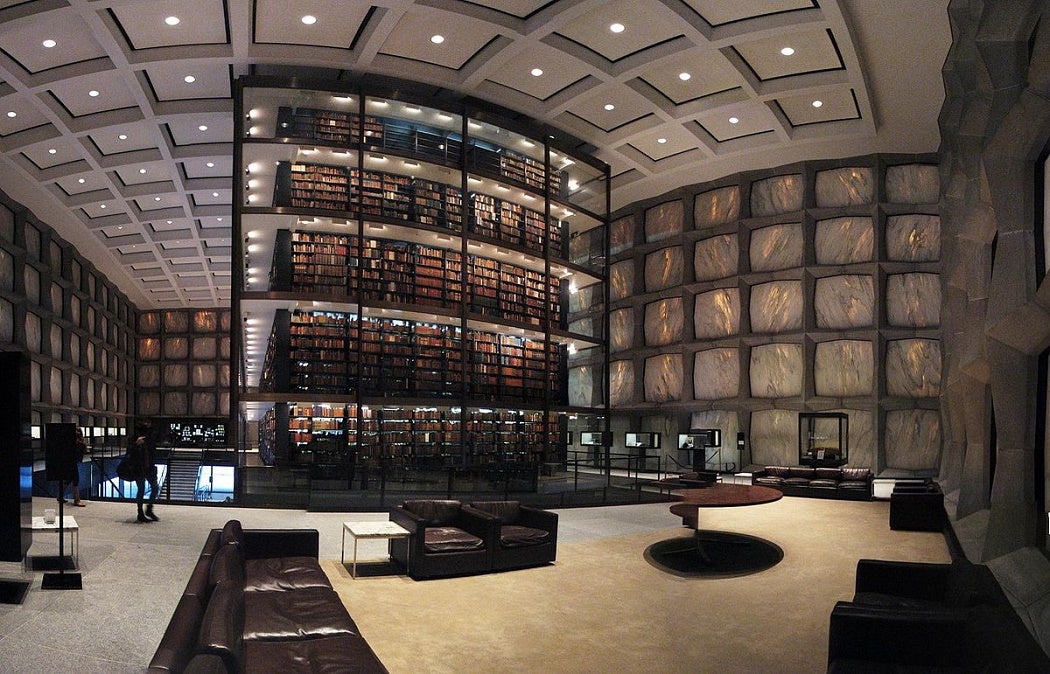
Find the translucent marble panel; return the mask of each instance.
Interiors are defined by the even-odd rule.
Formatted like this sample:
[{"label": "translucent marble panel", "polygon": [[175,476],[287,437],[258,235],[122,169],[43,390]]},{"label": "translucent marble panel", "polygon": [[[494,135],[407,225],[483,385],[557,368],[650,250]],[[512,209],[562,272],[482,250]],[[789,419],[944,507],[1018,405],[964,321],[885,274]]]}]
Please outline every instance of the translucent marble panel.
[{"label": "translucent marble panel", "polygon": [[815,237],[815,255],[817,264],[826,265],[848,264],[872,261],[874,252],[874,226],[871,218],[858,216],[827,219],[816,222]]},{"label": "translucent marble panel", "polygon": [[609,345],[610,351],[614,353],[633,348],[634,344],[635,320],[633,307],[610,311],[610,338]]},{"label": "translucent marble panel", "polygon": [[217,403],[217,413],[224,415],[228,415],[230,412],[230,396],[228,391],[219,391]]},{"label": "translucent marble panel", "polygon": [[189,355],[189,340],[184,337],[168,337],[163,340],[164,352],[164,358],[171,360],[178,360],[187,359]]},{"label": "translucent marble panel", "polygon": [[569,331],[579,334],[590,336],[598,336],[600,333],[600,320],[593,317],[586,317],[575,320],[569,322]]},{"label": "translucent marble panel", "polygon": [[220,364],[218,367],[218,386],[224,388],[228,388],[231,382],[230,373],[230,368],[228,364]]},{"label": "translucent marble panel", "polygon": [[887,394],[891,396],[914,398],[937,398],[941,391],[941,374],[942,358],[939,340],[917,339],[890,340],[886,346],[886,360],[885,365]]},{"label": "translucent marble panel", "polygon": [[14,230],[15,220],[13,211],[4,206],[0,205],[0,239],[9,242],[14,242]]},{"label": "translucent marble panel", "polygon": [[633,246],[636,233],[636,221],[634,215],[629,215],[612,221],[609,225],[610,249],[610,253],[614,255],[627,250]]},{"label": "translucent marble panel", "polygon": [[699,230],[717,225],[730,223],[738,219],[740,215],[740,191],[738,186],[730,186],[705,192],[696,196],[694,202],[694,218],[695,228]]},{"label": "translucent marble panel", "polygon": [[40,305],[40,276],[38,271],[33,267],[26,265],[23,270],[24,288],[27,302],[32,305]]},{"label": "translucent marble panel", "polygon": [[889,324],[895,327],[937,327],[940,323],[941,291],[938,274],[915,273],[888,275],[886,293],[887,312]]},{"label": "translucent marble panel", "polygon": [[802,346],[797,344],[766,344],[752,348],[749,367],[751,396],[757,398],[780,398],[801,396],[802,390],[803,356]]},{"label": "translucent marble panel", "polygon": [[218,328],[218,316],[216,311],[212,310],[199,310],[193,313],[192,327],[195,332],[206,332],[204,333],[216,332]]},{"label": "translucent marble panel", "polygon": [[644,275],[646,292],[651,292],[681,285],[683,272],[683,254],[681,246],[671,246],[645,255],[645,270]]},{"label": "translucent marble panel", "polygon": [[886,412],[886,426],[883,433],[885,440],[886,468],[904,470],[934,470],[938,468],[941,440],[940,413],[935,410],[912,409],[914,410],[890,410]]},{"label": "translucent marble panel", "polygon": [[155,364],[150,365],[142,365],[137,368],[137,385],[141,388],[156,388],[160,386],[161,377],[160,376],[160,367]]},{"label": "translucent marble panel", "polygon": [[634,290],[635,271],[634,260],[628,259],[613,264],[610,268],[610,276],[609,280],[610,288],[610,297],[612,301],[620,300],[629,297],[633,294]]},{"label": "translucent marble panel", "polygon": [[798,413],[791,410],[772,409],[770,410],[758,410],[751,413],[748,437],[750,444],[750,455],[751,463],[758,466],[774,465],[787,466],[798,465]]},{"label": "translucent marble panel", "polygon": [[569,369],[569,405],[589,406],[599,404],[601,398],[596,398],[595,372],[593,366],[585,365],[586,366],[573,367]]},{"label": "translucent marble panel", "polygon": [[93,381],[89,381],[85,389],[85,406],[89,408],[95,408],[96,394],[97,383]]},{"label": "translucent marble panel", "polygon": [[603,293],[603,289],[600,283],[596,283],[583,287],[579,288],[574,292],[569,292],[569,311],[572,313],[585,312],[600,306],[604,300]]},{"label": "translucent marble panel", "polygon": [[873,202],[874,186],[873,172],[871,168],[865,167],[845,167],[836,169],[821,171],[816,174],[815,189],[816,202],[818,207],[838,207],[869,204]]},{"label": "translucent marble panel", "polygon": [[763,216],[800,211],[803,206],[803,178],[801,174],[778,176],[758,181],[752,184],[750,198],[752,216]]},{"label": "translucent marble panel", "polygon": [[0,298],[0,342],[9,343],[13,342],[13,330],[14,324],[13,305],[7,300]]},{"label": "translucent marble panel", "polygon": [[696,340],[719,338],[738,334],[740,329],[740,293],[738,288],[726,288],[699,294],[695,297],[694,308],[694,334]]},{"label": "translucent marble panel", "polygon": [[161,343],[159,339],[153,338],[140,338],[138,344],[138,356],[140,360],[151,361],[159,360],[161,352]]},{"label": "translucent marble panel", "polygon": [[14,272],[14,259],[12,255],[3,249],[0,249],[0,291],[10,292],[13,290]]},{"label": "translucent marble panel", "polygon": [[138,329],[139,333],[147,335],[156,334],[160,332],[160,312],[141,312],[138,318]]},{"label": "translucent marble panel", "polygon": [[849,397],[870,395],[873,391],[874,381],[874,354],[872,342],[857,340],[837,340],[816,344],[814,360],[814,388],[816,395],[828,397]]},{"label": "translucent marble panel", "polygon": [[732,348],[717,348],[697,352],[694,357],[693,384],[694,400],[715,400],[739,396],[740,380],[740,369],[739,350]]},{"label": "translucent marble panel", "polygon": [[752,330],[756,333],[775,333],[802,329],[803,291],[801,281],[775,281],[758,285],[752,288],[749,312]]},{"label": "translucent marble panel", "polygon": [[32,353],[41,353],[42,334],[41,333],[41,320],[39,316],[31,312],[27,312],[25,318],[26,348]]},{"label": "translucent marble panel", "polygon": [[939,170],[937,165],[929,165],[915,164],[888,167],[886,173],[886,200],[892,203],[921,204],[936,204],[939,200]]},{"label": "translucent marble panel", "polygon": [[188,395],[183,392],[166,392],[163,396],[163,401],[162,410],[164,415],[185,415],[189,413],[188,404]]},{"label": "translucent marble panel", "polygon": [[635,378],[633,361],[624,360],[610,362],[610,405],[613,407],[629,405],[634,397],[634,382]]},{"label": "translucent marble panel", "polygon": [[224,359],[229,359],[231,353],[230,342],[230,338],[225,336],[219,338],[219,358]]},{"label": "translucent marble panel", "polygon": [[840,409],[830,411],[838,411],[847,413],[849,417],[849,466],[875,468],[875,455],[874,414],[867,410]]},{"label": "translucent marble panel", "polygon": [[[92,370],[94,369],[96,360],[95,353],[96,355],[96,347],[89,343],[85,351],[86,357],[86,363],[87,369]],[[107,374],[105,371],[105,367],[103,367],[103,375]]]},{"label": "translucent marble panel", "polygon": [[886,243],[888,259],[895,261],[916,262],[936,261],[940,258],[941,240],[941,225],[939,216],[922,214],[888,216],[886,230]]},{"label": "translucent marble panel", "polygon": [[192,385],[195,387],[213,387],[217,385],[217,369],[215,365],[211,364],[196,364],[191,367],[192,375]]},{"label": "translucent marble panel", "polygon": [[681,399],[683,381],[682,358],[681,354],[663,354],[647,358],[645,362],[644,383],[644,398],[646,402],[665,402]]},{"label": "translucent marble panel", "polygon": [[75,325],[80,325],[81,315],[81,302],[79,298],[74,295],[70,299],[70,320]]},{"label": "translucent marble panel", "polygon": [[843,329],[872,326],[874,322],[874,284],[871,276],[863,275],[843,275],[816,279],[814,303],[817,327],[825,329]]},{"label": "translucent marble panel", "polygon": [[41,260],[41,234],[39,230],[31,224],[26,221],[24,231],[25,247],[29,260]]},{"label": "translucent marble panel", "polygon": [[70,360],[73,365],[79,366],[81,361],[81,345],[79,336],[74,333],[70,333]]},{"label": "translucent marble panel", "polygon": [[230,311],[220,311],[220,331],[224,333],[230,331],[231,325],[232,315]]},{"label": "translucent marble panel", "polygon": [[61,286],[56,283],[51,283],[49,293],[50,291],[50,308],[55,315],[61,317],[63,314],[64,309]]},{"label": "translucent marble panel", "polygon": [[690,428],[716,428],[722,430],[722,443],[720,456],[712,456],[708,468],[732,471],[741,468],[746,460],[746,455],[742,457],[736,446],[736,436],[740,429],[740,424],[737,412],[725,410],[705,410],[692,412],[690,419]]},{"label": "translucent marble panel", "polygon": [[188,366],[184,363],[168,363],[163,366],[162,375],[163,382],[166,387],[183,387],[187,385],[188,381]]},{"label": "translucent marble panel", "polygon": [[647,304],[645,308],[644,327],[645,342],[647,346],[661,346],[680,341],[682,337],[684,321],[681,297],[674,297]]},{"label": "translucent marble panel", "polygon": [[752,233],[749,254],[751,270],[756,272],[769,271],[799,267],[803,265],[803,246],[804,242],[800,223],[790,223],[763,228]]},{"label": "translucent marble panel", "polygon": [[727,234],[698,241],[695,245],[694,252],[694,273],[696,281],[706,281],[727,278],[738,274],[739,264],[739,240],[737,234]]},{"label": "translucent marble panel", "polygon": [[217,339],[214,337],[195,337],[192,341],[192,358],[199,360],[211,360],[217,358]]},{"label": "translucent marble panel", "polygon": [[189,313],[185,311],[172,311],[164,311],[163,318],[164,328],[166,332],[187,332],[189,329]]},{"label": "translucent marble panel", "polygon": [[49,245],[49,263],[53,273],[57,275],[62,270],[62,248],[57,242],[51,241]]},{"label": "translucent marble panel", "polygon": [[683,228],[684,214],[683,204],[681,200],[674,200],[650,208],[645,211],[645,242],[655,242],[675,236],[681,233]]},{"label": "translucent marble panel", "polygon": [[216,413],[216,393],[211,391],[197,391],[192,393],[191,400],[191,414],[198,415],[211,415]]},{"label": "translucent marble panel", "polygon": [[569,259],[574,263],[589,267],[594,265],[600,258],[604,260],[605,248],[604,230],[600,228],[593,228],[569,239]]},{"label": "translucent marble panel", "polygon": [[43,376],[40,364],[36,362],[30,362],[30,378],[31,398],[33,402],[42,402],[42,380]]},{"label": "translucent marble panel", "polygon": [[61,327],[55,324],[51,324],[49,332],[50,334],[49,343],[51,356],[56,359],[61,359],[63,355],[62,350],[62,345],[63,341]]},{"label": "translucent marble panel", "polygon": [[80,406],[81,400],[81,393],[80,376],[75,373],[70,373],[68,387],[68,395],[67,399],[69,404],[73,406]]}]

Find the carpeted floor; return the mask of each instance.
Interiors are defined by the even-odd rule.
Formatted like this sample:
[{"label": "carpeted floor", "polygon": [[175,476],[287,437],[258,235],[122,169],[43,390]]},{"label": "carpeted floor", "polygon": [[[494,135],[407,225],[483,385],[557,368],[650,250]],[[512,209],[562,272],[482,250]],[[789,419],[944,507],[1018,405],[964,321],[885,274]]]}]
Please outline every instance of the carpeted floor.
[{"label": "carpeted floor", "polygon": [[666,537],[692,535],[668,512],[667,528],[603,539],[560,544],[556,564],[545,567],[487,575],[415,582],[402,575],[351,579],[348,569],[335,560],[322,562],[359,628],[393,674],[493,672],[749,672],[805,673],[826,671],[828,617],[835,601],[852,597],[856,561],[861,558],[946,562],[951,558],[941,534],[889,531],[887,502],[854,502],[786,497],[779,502],[751,507],[701,510],[700,527],[745,533],[768,539],[783,548],[785,558],[772,568],[751,575],[728,578],[684,578],[658,570],[642,557],[647,546]]}]

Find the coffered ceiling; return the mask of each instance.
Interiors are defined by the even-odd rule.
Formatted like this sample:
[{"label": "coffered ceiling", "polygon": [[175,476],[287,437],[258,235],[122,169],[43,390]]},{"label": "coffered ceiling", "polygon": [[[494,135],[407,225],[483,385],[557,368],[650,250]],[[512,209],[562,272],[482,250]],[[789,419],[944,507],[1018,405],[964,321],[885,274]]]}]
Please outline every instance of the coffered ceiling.
[{"label": "coffered ceiling", "polygon": [[289,72],[347,79],[373,74],[421,82],[513,109],[581,139],[612,167],[614,208],[682,186],[753,168],[875,152],[934,152],[939,144],[937,117],[944,94],[939,71],[951,39],[945,0],[368,0],[0,0],[0,189],[27,206],[76,246],[141,308],[224,306],[230,298],[233,104],[233,80],[243,74]]}]

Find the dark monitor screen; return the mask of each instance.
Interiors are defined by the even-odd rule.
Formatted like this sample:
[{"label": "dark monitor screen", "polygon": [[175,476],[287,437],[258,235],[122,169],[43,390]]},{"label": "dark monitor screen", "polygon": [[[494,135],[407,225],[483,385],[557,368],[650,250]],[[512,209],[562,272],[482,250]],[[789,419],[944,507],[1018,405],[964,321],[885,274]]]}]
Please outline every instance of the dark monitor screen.
[{"label": "dark monitor screen", "polygon": [[681,449],[690,449],[698,447],[722,447],[721,429],[693,429],[687,434],[679,434],[678,439],[678,447]]}]

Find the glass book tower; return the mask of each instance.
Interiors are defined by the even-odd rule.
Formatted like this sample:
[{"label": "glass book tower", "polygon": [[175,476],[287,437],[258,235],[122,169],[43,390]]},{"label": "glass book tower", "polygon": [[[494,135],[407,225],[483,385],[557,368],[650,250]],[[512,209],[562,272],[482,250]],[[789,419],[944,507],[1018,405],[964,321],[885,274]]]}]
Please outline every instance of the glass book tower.
[{"label": "glass book tower", "polygon": [[426,106],[411,96],[412,85],[400,86],[396,97],[363,86],[254,77],[238,80],[235,176],[233,303],[235,322],[232,370],[237,373],[241,449],[258,447],[258,464],[285,477],[246,471],[242,491],[248,504],[260,479],[291,502],[319,505],[325,500],[364,507],[399,494],[534,490],[540,466],[563,462],[568,417],[607,418],[606,275],[609,172],[604,163],[558,150],[555,138],[538,126],[519,128],[486,111],[428,95]]}]

